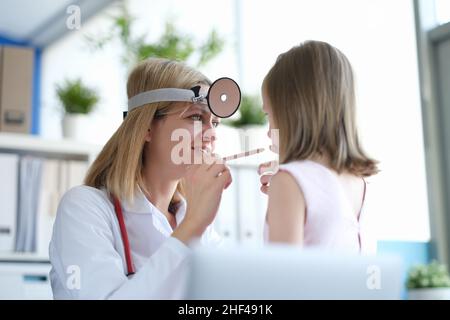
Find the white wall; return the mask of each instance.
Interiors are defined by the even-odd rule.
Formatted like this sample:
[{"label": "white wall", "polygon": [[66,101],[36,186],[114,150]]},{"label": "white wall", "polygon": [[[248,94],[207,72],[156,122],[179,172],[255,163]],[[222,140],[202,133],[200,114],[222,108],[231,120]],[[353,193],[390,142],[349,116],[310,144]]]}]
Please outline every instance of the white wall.
[{"label": "white wall", "polygon": [[121,66],[117,57],[120,50],[116,44],[101,52],[91,52],[84,36],[95,34],[109,25],[106,16],[116,10],[110,10],[93,18],[86,23],[82,22],[82,29],[70,31],[68,35],[44,50],[42,57],[42,100],[41,135],[49,138],[62,137],[61,124],[62,113],[60,104],[56,97],[55,86],[66,79],[81,78],[84,84],[98,90],[101,98],[98,106],[94,111],[89,126],[85,131],[85,140],[94,143],[102,144],[118,126],[122,118],[121,111],[126,107],[125,71]]},{"label": "white wall", "polygon": [[[372,226],[381,239],[425,241],[429,239],[429,228],[420,104],[412,0],[389,1],[385,0],[318,0],[314,1],[302,0],[246,0],[237,3],[233,0],[219,1],[194,0],[190,1],[173,0],[159,1],[130,0],[131,13],[140,19],[136,30],[148,32],[150,39],[156,39],[162,30],[166,18],[173,17],[178,28],[201,39],[205,39],[207,32],[214,27],[227,39],[227,49],[221,56],[202,70],[212,79],[225,75],[239,79],[244,92],[258,94],[263,77],[274,62],[278,54],[307,39],[314,39],[327,41],[341,49],[349,58],[354,67],[358,82],[360,131],[363,143],[370,154],[380,160],[382,172],[370,182],[366,212],[374,218]],[[54,83],[68,76],[81,76],[87,84],[95,86],[100,90],[102,101],[92,121],[95,126],[91,140],[102,144],[120,123],[122,110],[125,105],[125,78],[126,72],[119,62],[120,48],[116,45],[111,46],[105,51],[93,53],[86,50],[83,33],[91,34],[108,27],[106,11],[85,24],[82,29],[65,38],[46,50],[43,57],[43,101],[42,130],[44,136],[60,136],[59,116],[55,112]],[[242,17],[238,38],[235,32],[237,7]],[[239,37],[242,43],[241,49],[235,46]],[[240,60],[243,68],[238,70]]]}]

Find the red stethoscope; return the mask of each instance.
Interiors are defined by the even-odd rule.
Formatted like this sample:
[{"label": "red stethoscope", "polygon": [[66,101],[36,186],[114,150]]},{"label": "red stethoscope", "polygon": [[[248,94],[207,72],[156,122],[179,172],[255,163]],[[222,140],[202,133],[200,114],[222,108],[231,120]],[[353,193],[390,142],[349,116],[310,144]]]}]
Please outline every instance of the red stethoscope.
[{"label": "red stethoscope", "polygon": [[111,195],[113,202],[115,211],[119,224],[122,239],[124,247],[125,256],[127,268],[127,276],[132,276],[135,272],[135,270],[131,255],[130,243],[129,242],[128,235],[125,224],[122,208],[119,200],[113,195]]}]

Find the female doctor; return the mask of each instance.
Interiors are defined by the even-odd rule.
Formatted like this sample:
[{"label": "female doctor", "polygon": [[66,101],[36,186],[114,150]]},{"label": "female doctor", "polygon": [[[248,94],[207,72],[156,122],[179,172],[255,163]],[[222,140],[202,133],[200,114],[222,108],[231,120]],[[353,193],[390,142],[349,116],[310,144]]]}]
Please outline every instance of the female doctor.
[{"label": "female doctor", "polygon": [[[190,250],[187,245],[194,239],[199,239],[202,244],[217,245],[221,238],[209,227],[216,215],[223,190],[231,184],[231,175],[226,165],[219,162],[211,152],[214,148],[215,133],[213,129],[221,122],[198,99],[189,100],[189,95],[205,97],[211,83],[205,76],[181,63],[163,59],[148,59],[134,68],[128,79],[127,90],[129,101],[128,112],[123,122],[101,151],[87,173],[85,184],[71,189],[63,196],[59,205],[49,252],[52,268],[50,275],[54,299],[163,299],[180,298],[183,278],[182,272]],[[191,133],[192,156],[199,152],[209,161],[199,164],[176,164],[173,160],[172,150],[177,143],[170,138],[176,129],[184,129]],[[194,143],[194,123],[201,121],[201,143],[198,149]]]}]

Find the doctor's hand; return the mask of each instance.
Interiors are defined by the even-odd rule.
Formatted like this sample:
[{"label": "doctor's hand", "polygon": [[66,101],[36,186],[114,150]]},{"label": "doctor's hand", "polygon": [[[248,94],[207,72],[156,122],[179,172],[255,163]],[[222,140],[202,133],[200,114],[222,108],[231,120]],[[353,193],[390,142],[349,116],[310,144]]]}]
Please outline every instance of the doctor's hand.
[{"label": "doctor's hand", "polygon": [[261,185],[260,189],[264,194],[268,194],[269,187],[270,185],[270,181],[272,177],[278,170],[278,161],[271,161],[263,163],[258,167],[258,174],[260,175],[260,179]]},{"label": "doctor's hand", "polygon": [[194,164],[190,166],[184,178],[183,184],[187,205],[187,209],[185,217],[176,230],[173,235],[182,241],[187,243],[194,238],[200,237],[208,226],[213,222],[218,210],[223,190],[231,184],[232,180],[229,168],[223,162],[221,158],[213,154],[203,153],[203,159],[205,161],[201,164]]}]

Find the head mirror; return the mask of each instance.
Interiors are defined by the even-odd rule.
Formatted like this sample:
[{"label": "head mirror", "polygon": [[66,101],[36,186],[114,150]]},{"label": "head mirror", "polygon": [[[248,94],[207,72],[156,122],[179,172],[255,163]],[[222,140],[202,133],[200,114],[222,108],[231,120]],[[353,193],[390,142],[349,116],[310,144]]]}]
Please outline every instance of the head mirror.
[{"label": "head mirror", "polygon": [[132,97],[128,100],[128,111],[124,113],[124,118],[128,112],[140,106],[152,103],[168,101],[169,102],[177,102],[206,103],[211,113],[220,118],[227,118],[233,115],[238,110],[241,100],[241,92],[237,83],[230,78],[223,77],[216,80],[210,87],[206,96],[200,94],[200,86],[197,86],[190,89],[166,88],[158,89],[144,92]]}]

